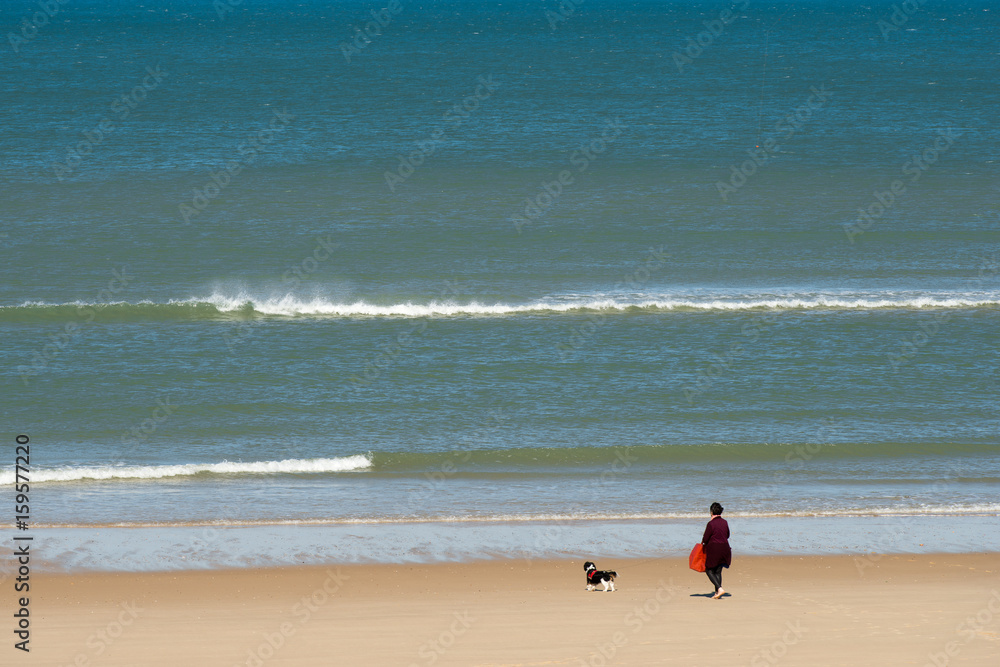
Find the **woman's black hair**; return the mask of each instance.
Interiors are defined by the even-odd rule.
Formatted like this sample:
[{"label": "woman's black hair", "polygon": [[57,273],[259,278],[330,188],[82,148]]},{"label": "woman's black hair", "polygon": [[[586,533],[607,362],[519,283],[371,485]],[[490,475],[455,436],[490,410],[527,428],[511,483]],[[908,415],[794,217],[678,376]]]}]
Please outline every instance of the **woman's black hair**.
[{"label": "woman's black hair", "polygon": [[720,503],[716,502],[713,502],[710,508],[711,515],[721,515],[724,509]]}]

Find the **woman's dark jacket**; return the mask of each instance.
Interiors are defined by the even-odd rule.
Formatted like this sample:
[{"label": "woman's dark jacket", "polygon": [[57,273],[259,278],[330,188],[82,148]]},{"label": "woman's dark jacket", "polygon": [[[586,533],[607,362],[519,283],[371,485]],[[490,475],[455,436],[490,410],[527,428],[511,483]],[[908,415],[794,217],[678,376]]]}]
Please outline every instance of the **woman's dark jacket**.
[{"label": "woman's dark jacket", "polygon": [[731,566],[731,551],[728,539],[731,534],[727,523],[720,515],[708,521],[702,542],[706,555],[706,569],[712,569],[721,565],[727,568]]}]

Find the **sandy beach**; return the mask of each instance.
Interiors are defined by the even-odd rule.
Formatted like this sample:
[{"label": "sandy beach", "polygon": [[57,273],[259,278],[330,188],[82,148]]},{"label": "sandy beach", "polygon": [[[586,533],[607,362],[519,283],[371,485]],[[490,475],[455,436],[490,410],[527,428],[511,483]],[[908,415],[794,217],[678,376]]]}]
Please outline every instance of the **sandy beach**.
[{"label": "sandy beach", "polygon": [[[685,560],[597,560],[599,567],[619,570],[618,593],[586,592],[581,561],[497,561],[455,564],[344,566],[158,573],[38,574],[32,578],[30,655],[6,647],[4,664],[65,665],[699,665],[994,665],[1000,652],[1000,554],[946,554],[855,557],[738,557],[723,579],[730,596],[716,602],[705,597],[710,590],[706,576],[689,570]],[[4,595],[5,616],[15,601]]]}]

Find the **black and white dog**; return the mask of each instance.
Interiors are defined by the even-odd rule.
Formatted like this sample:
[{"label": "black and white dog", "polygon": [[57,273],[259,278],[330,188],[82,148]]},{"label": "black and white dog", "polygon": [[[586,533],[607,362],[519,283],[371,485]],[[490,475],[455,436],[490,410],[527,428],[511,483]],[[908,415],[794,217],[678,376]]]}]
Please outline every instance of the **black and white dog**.
[{"label": "black and white dog", "polygon": [[587,579],[587,590],[592,591],[596,589],[598,585],[603,585],[605,592],[615,592],[615,578],[618,576],[616,571],[605,571],[596,569],[596,565],[592,562],[583,563]]}]

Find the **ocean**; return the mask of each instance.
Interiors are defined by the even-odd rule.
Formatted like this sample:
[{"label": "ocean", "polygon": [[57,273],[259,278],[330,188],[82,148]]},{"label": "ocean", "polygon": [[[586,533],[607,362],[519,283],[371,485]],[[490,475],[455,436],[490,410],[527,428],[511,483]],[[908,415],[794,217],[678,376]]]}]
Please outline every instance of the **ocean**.
[{"label": "ocean", "polygon": [[644,557],[685,554],[699,538],[713,500],[726,506],[736,554],[1000,551],[1000,204],[1000,87],[1000,16],[991,2],[754,2],[634,1],[8,0],[2,4],[0,179],[0,307],[5,455],[0,481],[13,501],[17,436],[30,442],[30,518],[20,531],[4,516],[0,550],[30,530],[36,558],[49,569],[139,570],[341,562],[399,562],[598,555]]}]

